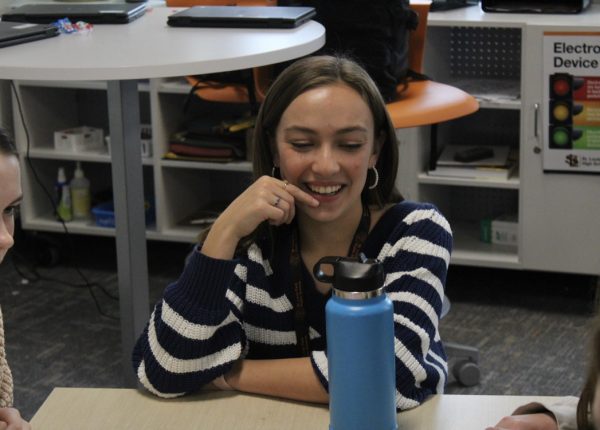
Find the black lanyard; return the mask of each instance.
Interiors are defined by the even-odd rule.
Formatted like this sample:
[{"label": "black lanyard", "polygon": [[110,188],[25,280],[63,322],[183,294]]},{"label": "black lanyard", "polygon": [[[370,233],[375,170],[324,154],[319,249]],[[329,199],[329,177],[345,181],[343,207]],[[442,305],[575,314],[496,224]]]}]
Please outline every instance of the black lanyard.
[{"label": "black lanyard", "polygon": [[[290,264],[292,273],[292,286],[291,297],[294,301],[293,305],[294,311],[294,322],[298,353],[302,356],[308,356],[310,352],[310,342],[307,318],[306,304],[304,298],[302,276],[302,264],[300,252],[300,245],[297,224],[292,229]],[[363,210],[361,220],[354,234],[353,239],[348,250],[347,256],[353,258],[357,257],[359,252],[367,238],[370,227],[370,212],[367,205],[363,205]]]}]

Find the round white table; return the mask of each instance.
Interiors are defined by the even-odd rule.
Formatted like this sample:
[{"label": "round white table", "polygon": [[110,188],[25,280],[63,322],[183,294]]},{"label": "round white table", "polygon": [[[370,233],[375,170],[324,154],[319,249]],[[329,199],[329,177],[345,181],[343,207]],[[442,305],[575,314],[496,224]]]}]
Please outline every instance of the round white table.
[{"label": "round white table", "polygon": [[88,34],[64,34],[53,38],[2,48],[0,54],[0,79],[13,80],[106,80],[108,85],[109,122],[111,141],[112,178],[116,221],[116,238],[124,373],[126,385],[133,385],[135,380],[131,367],[130,355],[134,344],[149,318],[148,280],[144,214],[142,167],[140,151],[138,79],[176,76],[243,69],[286,61],[310,54],[320,48],[325,42],[325,29],[318,23],[311,21],[295,29],[255,29],[175,28],[167,26],[167,17],[178,9],[158,7],[148,9],[145,15],[129,24],[113,25],[96,25]]}]

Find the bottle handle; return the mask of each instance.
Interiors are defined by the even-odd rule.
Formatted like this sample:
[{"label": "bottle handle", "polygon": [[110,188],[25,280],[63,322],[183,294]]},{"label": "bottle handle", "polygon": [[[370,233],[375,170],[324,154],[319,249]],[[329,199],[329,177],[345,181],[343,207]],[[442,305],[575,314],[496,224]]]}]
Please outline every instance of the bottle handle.
[{"label": "bottle handle", "polygon": [[327,256],[322,258],[314,265],[313,269],[313,273],[316,279],[322,282],[332,284],[334,280],[334,276],[326,275],[321,268],[322,265],[330,265],[335,269],[336,264],[342,259],[341,257]]}]

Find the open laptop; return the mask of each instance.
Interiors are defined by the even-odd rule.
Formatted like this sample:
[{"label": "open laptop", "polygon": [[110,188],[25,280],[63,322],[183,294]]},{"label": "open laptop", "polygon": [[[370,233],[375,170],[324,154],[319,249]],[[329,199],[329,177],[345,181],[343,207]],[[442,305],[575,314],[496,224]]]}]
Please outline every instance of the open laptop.
[{"label": "open laptop", "polygon": [[310,7],[259,6],[195,6],[168,16],[168,25],[178,27],[220,27],[243,28],[294,28],[311,19],[316,13],[315,9]]},{"label": "open laptop", "polygon": [[82,21],[94,24],[122,24],[131,22],[144,14],[146,10],[145,4],[130,4],[126,3],[118,4],[114,3],[106,4],[92,3],[94,4],[28,4],[11,10],[2,15],[2,21],[9,21],[38,23],[50,23],[66,17],[73,22]]},{"label": "open laptop", "polygon": [[33,41],[52,37],[58,35],[59,31],[57,27],[50,25],[44,25],[28,23],[24,23],[6,22],[0,21],[0,48]]}]

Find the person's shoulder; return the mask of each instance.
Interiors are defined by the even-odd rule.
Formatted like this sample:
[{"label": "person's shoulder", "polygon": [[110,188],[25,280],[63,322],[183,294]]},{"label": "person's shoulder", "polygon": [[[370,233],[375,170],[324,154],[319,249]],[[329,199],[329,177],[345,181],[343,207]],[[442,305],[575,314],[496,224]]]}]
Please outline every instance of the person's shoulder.
[{"label": "person's shoulder", "polygon": [[404,200],[399,202],[386,205],[385,207],[379,210],[381,220],[396,223],[412,216],[413,217],[418,216],[421,218],[435,218],[440,217],[444,218],[438,208],[432,203]]},{"label": "person's shoulder", "polygon": [[430,203],[404,200],[390,207],[381,218],[382,227],[390,232],[390,239],[401,237],[407,234],[407,230],[410,229],[413,235],[420,231],[423,234],[431,233],[436,234],[434,230],[441,230],[452,236],[452,231],[449,222],[435,205]]}]

